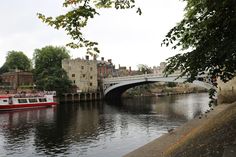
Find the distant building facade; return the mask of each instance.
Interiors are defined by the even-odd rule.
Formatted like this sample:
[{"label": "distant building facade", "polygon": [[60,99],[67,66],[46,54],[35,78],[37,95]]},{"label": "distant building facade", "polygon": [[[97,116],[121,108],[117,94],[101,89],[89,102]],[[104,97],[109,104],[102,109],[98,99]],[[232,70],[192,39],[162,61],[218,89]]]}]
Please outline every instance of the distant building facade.
[{"label": "distant building facade", "polygon": [[163,72],[166,66],[166,62],[161,62],[159,66],[154,66],[153,69],[153,73],[159,75],[163,75]]},{"label": "distant building facade", "polygon": [[[154,66],[153,69],[153,73],[158,75],[162,75],[165,73],[163,73],[166,67],[167,62],[166,64],[166,62],[161,62],[159,66]],[[180,70],[176,70],[173,74],[179,74],[182,72]]]},{"label": "distant building facade", "polygon": [[91,60],[89,60],[89,56],[85,56],[87,57],[84,59],[79,58],[75,59],[64,59],[62,62],[62,68],[66,71],[69,78],[76,87],[77,85],[77,90],[84,92],[96,91],[98,87],[97,78],[97,62],[95,59]]},{"label": "distant building facade", "polygon": [[115,72],[117,77],[120,77],[133,75],[132,72],[131,67],[128,68],[128,69],[124,66],[120,66],[120,64],[117,70],[116,68],[116,72]]},{"label": "distant building facade", "polygon": [[111,59],[108,59],[108,61],[105,61],[103,56],[102,58],[101,56],[101,60],[98,60],[97,63],[97,71],[98,79],[106,78],[111,77],[113,77],[115,74],[115,66],[113,64]]},{"label": "distant building facade", "polygon": [[102,58],[101,56],[101,60],[97,60],[97,71],[98,85],[98,89],[101,90],[102,90],[103,86],[102,88],[102,81],[104,78],[113,77],[116,75],[115,72],[115,64],[114,66],[111,59],[108,59],[108,61],[105,61],[103,56]]},{"label": "distant building facade", "polygon": [[6,86],[8,86],[12,88],[10,89],[17,90],[19,87],[24,86],[33,86],[33,74],[30,72],[14,71],[16,72],[7,72],[0,75],[2,84]]}]

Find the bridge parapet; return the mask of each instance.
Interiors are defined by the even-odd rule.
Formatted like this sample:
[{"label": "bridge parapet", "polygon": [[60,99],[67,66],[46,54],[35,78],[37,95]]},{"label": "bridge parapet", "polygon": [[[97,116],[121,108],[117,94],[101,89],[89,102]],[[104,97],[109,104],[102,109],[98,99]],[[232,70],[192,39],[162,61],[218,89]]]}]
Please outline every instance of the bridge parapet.
[{"label": "bridge parapet", "polygon": [[[117,93],[119,92],[119,94],[129,88],[142,84],[150,83],[155,82],[175,82],[182,83],[186,81],[187,81],[188,77],[186,76],[179,77],[179,74],[168,75],[168,76],[153,74],[142,74],[144,75],[139,75],[120,77],[116,77],[103,79],[103,87],[104,95],[108,94],[109,92],[114,91]],[[192,83],[197,85],[208,89],[213,88],[213,86],[208,82],[206,82],[197,80]],[[203,78],[207,76],[208,75],[201,75],[197,77],[199,78]]]},{"label": "bridge parapet", "polygon": [[115,83],[123,81],[134,80],[138,80],[148,78],[146,79],[159,78],[168,78],[172,77],[176,78],[180,75],[175,74],[173,75],[169,75],[168,77],[164,76],[164,73],[163,75],[149,74],[144,74],[142,75],[127,76],[123,77],[117,77],[107,78],[103,79],[103,82],[110,83]]}]

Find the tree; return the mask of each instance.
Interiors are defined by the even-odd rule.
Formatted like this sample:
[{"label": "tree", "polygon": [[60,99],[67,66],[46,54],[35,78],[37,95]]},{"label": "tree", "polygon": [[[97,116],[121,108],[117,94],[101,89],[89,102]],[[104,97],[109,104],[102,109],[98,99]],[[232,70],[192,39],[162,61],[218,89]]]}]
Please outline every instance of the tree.
[{"label": "tree", "polygon": [[56,91],[59,95],[65,92],[68,92],[71,88],[71,82],[68,77],[61,65],[62,64],[62,60],[65,59],[69,58],[69,52],[63,47],[59,47],[47,46],[45,47],[40,49],[36,49],[34,53],[34,61],[35,65],[34,74],[35,82],[38,89],[43,90],[52,91]]},{"label": "tree", "polygon": [[7,66],[5,62],[2,67],[0,69],[0,74],[1,74],[5,73],[9,71]]},{"label": "tree", "polygon": [[[182,74],[179,76],[188,75],[189,77],[189,82],[195,80],[197,75],[206,73],[212,78],[218,77],[225,82],[230,80],[235,76],[236,70],[236,28],[235,30],[236,22],[236,0],[214,0],[216,1],[204,0],[199,1],[193,0],[182,0],[186,2],[185,15],[182,21],[170,30],[162,44],[167,46],[172,45],[173,49],[179,48],[185,51],[185,53],[181,53],[169,58],[167,63],[166,74],[172,73],[176,70],[181,70]],[[68,44],[69,46],[77,48],[78,47],[87,47],[88,53],[99,52],[96,46],[97,43],[84,39],[81,29],[86,26],[88,20],[92,18],[96,15],[98,15],[97,8],[108,8],[113,7],[120,9],[135,8],[135,0],[65,0],[64,7],[73,6],[72,10],[64,15],[61,15],[55,18],[45,16],[39,13],[38,16],[44,22],[56,28],[57,29],[62,28],[66,30],[73,40],[78,40],[77,42]],[[140,8],[136,11],[141,14]]]},{"label": "tree", "polygon": [[9,51],[6,58],[6,61],[2,67],[1,67],[0,71],[1,73],[8,72],[11,70],[18,69],[18,70],[27,71],[31,70],[31,62],[30,60],[23,52],[19,51]]},{"label": "tree", "polygon": [[187,2],[187,5],[185,9],[185,15],[182,21],[169,31],[162,43],[168,46],[172,44],[172,48],[176,49],[178,47],[188,52],[184,53],[178,54],[168,59],[167,67],[165,71],[168,74],[173,72],[178,69],[182,70],[182,75],[186,75],[190,76],[189,82],[190,81],[194,80],[197,75],[207,73],[212,78],[219,77],[222,81],[226,82],[230,80],[235,76],[236,68],[236,6],[236,0],[226,0],[216,1],[204,0],[200,1],[190,0],[183,0]]},{"label": "tree", "polygon": [[[109,8],[113,7],[117,9],[125,9],[134,8],[135,6],[135,0],[65,0],[62,6],[67,8],[69,7],[72,9],[65,14],[61,15],[60,15],[54,18],[52,17],[47,17],[44,15],[40,13],[37,14],[40,19],[45,23],[55,28],[56,29],[64,29],[70,37],[74,40],[66,45],[72,48],[77,48],[86,47],[87,49],[87,53],[93,55],[100,52],[97,46],[99,44],[96,42],[94,42],[84,38],[83,35],[82,30],[87,24],[88,20],[89,20],[95,17],[93,16],[99,15],[98,10],[98,9],[103,8]],[[141,14],[141,12],[140,8],[137,8],[137,13]]]},{"label": "tree", "polygon": [[147,74],[152,73],[152,69],[146,65],[144,64],[140,64],[137,66],[139,71],[140,71],[144,74]]},{"label": "tree", "polygon": [[[189,81],[195,80],[197,75],[206,74],[213,80],[218,77],[223,81],[226,82],[230,80],[235,77],[236,71],[236,6],[236,0],[226,0],[216,1],[204,0],[200,1],[190,0],[183,0],[187,2],[187,5],[185,9],[185,15],[182,21],[169,31],[162,43],[168,46],[172,44],[172,48],[175,49],[179,47],[183,50],[187,51],[186,53],[178,54],[168,59],[167,66],[165,70],[166,74],[172,73],[176,70],[181,70],[182,73],[181,76],[185,75],[189,75]],[[215,101],[214,98],[216,92],[215,88],[208,91],[211,99],[210,106]],[[212,84],[217,87],[217,82]]]},{"label": "tree", "polygon": [[[165,72],[168,74],[173,72],[178,69],[182,70],[182,75],[189,75],[189,81],[194,80],[197,75],[207,71],[210,75],[218,76],[225,82],[233,78],[235,75],[236,64],[235,59],[235,47],[236,33],[235,25],[236,21],[235,18],[236,7],[235,9],[236,0],[230,0],[214,1],[206,0],[198,1],[192,0],[182,0],[186,2],[185,15],[182,21],[170,30],[163,42],[167,46],[173,44],[172,49],[180,48],[188,52],[178,54],[168,59],[167,68]],[[87,25],[88,20],[94,18],[94,16],[99,15],[98,10],[100,8],[109,8],[113,7],[117,9],[124,9],[135,8],[135,0],[65,0],[62,6],[72,8],[66,14],[55,17],[48,17],[38,12],[38,17],[44,22],[57,29],[65,29],[75,42],[72,42],[67,45],[76,48],[83,47],[87,47],[87,52],[89,53],[100,52],[97,48],[97,43],[84,39],[81,29]],[[141,14],[140,8],[137,8],[137,12]]]}]

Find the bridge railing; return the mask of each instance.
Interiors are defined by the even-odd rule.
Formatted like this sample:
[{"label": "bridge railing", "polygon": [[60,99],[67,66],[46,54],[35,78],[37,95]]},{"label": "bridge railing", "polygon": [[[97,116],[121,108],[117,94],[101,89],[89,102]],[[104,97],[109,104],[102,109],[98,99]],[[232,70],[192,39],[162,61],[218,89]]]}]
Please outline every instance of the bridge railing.
[{"label": "bridge railing", "polygon": [[118,77],[106,78],[102,80],[108,81],[121,80],[126,80],[133,79],[138,78],[136,79],[142,78],[156,76],[162,76],[163,78],[163,75],[148,74],[143,74],[141,75],[126,76]]},{"label": "bridge railing", "polygon": [[[164,74],[162,75],[152,74],[145,74],[141,75],[127,76],[121,77],[117,77],[107,78],[103,79],[104,82],[111,83],[123,81],[132,80],[136,80],[148,78],[149,79],[153,78],[162,77],[162,78],[167,76],[164,76]],[[168,75],[168,77],[173,77],[177,78],[179,76],[178,74],[174,74],[172,75]]]}]

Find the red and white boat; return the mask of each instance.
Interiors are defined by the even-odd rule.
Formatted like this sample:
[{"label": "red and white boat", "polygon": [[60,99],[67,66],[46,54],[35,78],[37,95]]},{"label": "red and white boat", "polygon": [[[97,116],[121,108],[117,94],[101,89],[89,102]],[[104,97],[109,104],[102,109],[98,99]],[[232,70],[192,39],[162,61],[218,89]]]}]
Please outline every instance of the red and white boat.
[{"label": "red and white boat", "polygon": [[12,110],[19,109],[34,108],[45,107],[49,107],[57,105],[57,104],[58,103],[54,102],[53,95],[0,95],[0,111],[3,110]]}]

